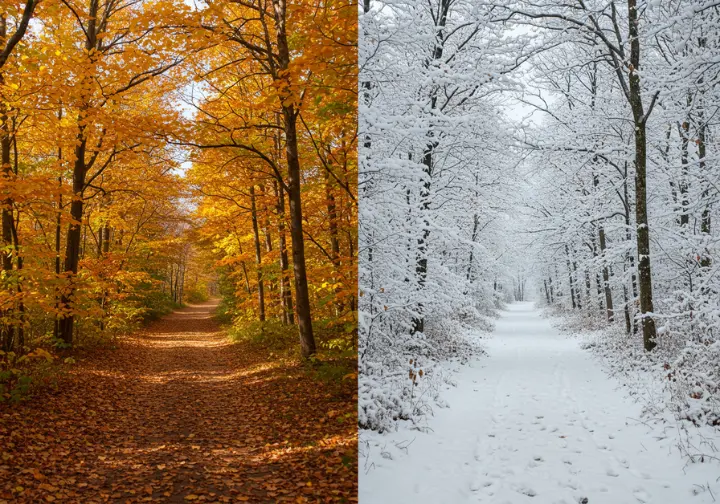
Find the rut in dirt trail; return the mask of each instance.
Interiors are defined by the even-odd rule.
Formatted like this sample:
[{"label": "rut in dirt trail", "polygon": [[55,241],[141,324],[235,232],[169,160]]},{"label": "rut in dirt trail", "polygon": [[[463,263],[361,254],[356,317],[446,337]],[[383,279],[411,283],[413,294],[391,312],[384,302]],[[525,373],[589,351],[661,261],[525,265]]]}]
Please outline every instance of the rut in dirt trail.
[{"label": "rut in dirt trail", "polygon": [[[59,393],[40,397],[0,415],[0,445],[10,458],[0,464],[0,502],[36,502],[42,500],[81,502],[280,502],[285,501],[342,502],[346,496],[356,495],[354,457],[357,447],[354,419],[344,422],[327,422],[327,411],[346,412],[355,408],[351,395],[326,390],[294,364],[274,362],[243,345],[232,345],[211,316],[215,304],[211,302],[182,309],[121,342],[118,348],[80,362]],[[32,425],[21,425],[21,418],[34,418]]]}]

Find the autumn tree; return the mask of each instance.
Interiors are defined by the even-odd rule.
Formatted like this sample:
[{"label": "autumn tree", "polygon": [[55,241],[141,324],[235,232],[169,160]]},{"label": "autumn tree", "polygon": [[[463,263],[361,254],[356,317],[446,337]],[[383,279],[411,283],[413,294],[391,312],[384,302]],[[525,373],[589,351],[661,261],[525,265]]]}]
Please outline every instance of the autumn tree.
[{"label": "autumn tree", "polygon": [[[17,243],[13,213],[14,200],[10,188],[15,174],[11,162],[11,153],[13,142],[13,134],[9,107],[4,93],[0,96],[4,102],[0,111],[0,176],[4,185],[3,192],[1,217],[0,256],[2,258],[3,286],[10,289],[13,266],[13,248],[17,257]],[[22,10],[12,4],[5,6],[0,14],[0,43],[2,47],[0,54],[0,86],[14,86],[6,81],[4,67],[18,44],[24,37],[39,0],[28,0]],[[10,323],[3,323],[0,327],[0,347],[7,350],[12,348],[15,328]],[[4,317],[11,317],[9,311],[0,309],[0,314]],[[18,337],[21,337],[20,328],[18,328]],[[17,262],[19,270],[22,264]],[[22,261],[18,257],[15,261]]]},{"label": "autumn tree", "polygon": [[128,114],[125,104],[142,96],[147,101],[151,87],[158,86],[159,78],[183,61],[174,33],[179,29],[172,22],[177,16],[175,4],[160,3],[153,6],[152,15],[137,2],[88,0],[85,4],[68,1],[62,2],[72,16],[73,22],[64,22],[55,34],[59,41],[68,51],[67,64],[73,66],[67,82],[72,91],[63,104],[65,114],[75,119],[76,141],[72,153],[72,197],[63,271],[68,275],[69,283],[62,293],[60,304],[64,313],[60,320],[58,336],[69,345],[73,338],[75,283],[80,258],[82,225],[87,192],[105,172],[148,147],[148,121],[142,119],[138,109]]},{"label": "autumn tree", "polygon": [[[285,229],[289,230],[293,270],[294,309],[300,334],[302,355],[307,358],[315,352],[306,242],[311,241],[331,263],[338,280],[342,254],[349,258],[345,272],[350,271],[355,250],[353,232],[347,232],[347,253],[340,254],[339,219],[346,217],[350,228],[354,222],[354,169],[352,157],[355,147],[355,122],[347,120],[354,112],[356,78],[354,42],[354,9],[350,3],[317,4],[310,2],[287,5],[282,1],[253,3],[239,2],[224,4],[209,3],[203,18],[203,26],[217,41],[211,60],[203,60],[197,71],[204,86],[200,96],[193,98],[199,128],[192,144],[201,151],[221,150],[228,161],[214,165],[216,169],[227,170],[235,164],[244,174],[233,194],[214,192],[200,179],[198,185],[207,197],[223,199],[249,215],[254,238],[252,248],[257,269],[255,280],[259,318],[264,319],[266,286],[263,280],[263,254],[273,254],[270,221],[276,220],[281,275],[280,288],[283,318],[287,323],[293,319],[289,287],[285,274],[288,265]],[[307,197],[301,185],[317,174],[321,170],[329,243],[324,246],[307,226]],[[351,203],[341,214],[337,209],[337,190]],[[331,282],[334,291],[341,292],[341,282]],[[351,299],[349,312],[355,309]],[[261,227],[265,242],[261,243]],[[351,274],[345,278],[353,283]]]}]

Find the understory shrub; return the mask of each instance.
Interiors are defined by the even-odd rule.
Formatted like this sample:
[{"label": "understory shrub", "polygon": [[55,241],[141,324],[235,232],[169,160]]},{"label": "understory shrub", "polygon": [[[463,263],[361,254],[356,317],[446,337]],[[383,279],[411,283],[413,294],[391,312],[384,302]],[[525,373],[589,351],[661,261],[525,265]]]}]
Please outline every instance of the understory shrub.
[{"label": "understory shrub", "polygon": [[43,349],[38,348],[31,352],[23,354],[11,352],[0,351],[0,402],[8,402],[15,403],[26,399],[30,394],[33,388],[50,382],[56,373],[53,363],[56,357]]},{"label": "understory shrub", "polygon": [[[343,324],[334,324],[329,321],[319,320],[313,324],[317,352],[308,360],[303,362],[304,369],[314,378],[327,384],[340,384],[349,379],[355,379],[357,370],[357,356],[354,346],[354,338],[348,335]],[[236,343],[245,343],[263,350],[270,358],[284,358],[296,360],[300,359],[298,328],[294,325],[286,325],[276,320],[262,322],[236,320],[228,329],[229,338]]]},{"label": "understory shrub", "polygon": [[206,289],[198,288],[193,289],[185,291],[185,300],[189,303],[195,304],[198,303],[202,303],[208,301],[209,297]]},{"label": "understory shrub", "polygon": [[492,324],[489,318],[471,310],[459,310],[451,317],[428,316],[424,333],[408,334],[402,339],[398,338],[383,351],[370,345],[366,349],[366,356],[361,356],[359,372],[358,417],[359,427],[382,432],[395,429],[397,420],[408,420],[416,423],[425,416],[431,413],[433,405],[446,406],[441,396],[441,388],[444,383],[453,383],[443,363],[452,359],[464,363],[483,354],[480,335],[492,330]]}]

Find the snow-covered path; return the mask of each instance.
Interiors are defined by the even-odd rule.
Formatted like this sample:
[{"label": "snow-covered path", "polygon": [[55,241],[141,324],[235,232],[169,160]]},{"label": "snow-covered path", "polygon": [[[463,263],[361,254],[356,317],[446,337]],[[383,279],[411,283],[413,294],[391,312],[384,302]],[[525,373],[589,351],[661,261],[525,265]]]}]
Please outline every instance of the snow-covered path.
[{"label": "snow-covered path", "polygon": [[[489,356],[462,368],[455,378],[458,386],[443,393],[451,408],[437,409],[428,423],[433,432],[404,431],[370,438],[370,463],[365,469],[361,460],[360,503],[427,504],[492,503],[574,504],[586,501],[590,504],[620,504],[629,503],[674,504],[714,502],[711,494],[700,487],[708,484],[715,489],[720,468],[713,464],[698,464],[688,467],[673,446],[672,426],[664,440],[655,438],[663,431],[637,423],[640,407],[629,399],[616,381],[609,378],[589,353],[581,349],[577,341],[557,331],[530,302],[508,305],[487,345]],[[377,455],[383,444],[392,461]],[[404,441],[413,443],[405,450],[395,447]]]}]

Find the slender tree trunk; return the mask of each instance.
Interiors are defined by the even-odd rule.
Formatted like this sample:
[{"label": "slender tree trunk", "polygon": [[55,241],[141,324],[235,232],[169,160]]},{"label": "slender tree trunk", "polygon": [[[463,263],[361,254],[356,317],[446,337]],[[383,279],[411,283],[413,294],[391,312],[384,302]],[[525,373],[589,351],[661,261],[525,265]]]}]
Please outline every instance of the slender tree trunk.
[{"label": "slender tree trunk", "polygon": [[[85,164],[86,140],[84,136],[84,126],[81,126],[78,136],[78,143],[75,149],[75,160],[73,172],[73,190],[74,198],[70,205],[70,214],[72,221],[68,226],[65,257],[64,271],[69,274],[69,284],[64,290],[60,300],[62,308],[67,309],[72,306],[75,292],[75,278],[78,272],[78,265],[80,257],[81,236],[84,204],[82,198],[85,182],[86,168]],[[66,313],[59,323],[60,338],[67,344],[73,344],[74,317],[73,313]]]},{"label": "slender tree trunk", "polygon": [[[700,104],[698,108],[698,144],[699,172],[701,177],[706,176],[706,126],[704,114],[704,93],[700,100]],[[704,239],[708,238],[711,232],[710,191],[710,184],[705,181],[701,197],[703,208],[701,218],[700,229]],[[706,243],[700,259],[700,264],[703,269],[708,270],[712,264],[712,260]],[[705,41],[703,37],[700,41],[701,48],[705,45]]]},{"label": "slender tree trunk", "polygon": [[[58,279],[61,271],[61,242],[62,226],[61,222],[62,202],[62,175],[58,179],[58,195],[56,212],[55,233],[55,278]],[[60,317],[59,313],[61,308],[61,291],[56,287],[55,294],[55,305],[56,313],[54,321],[53,338],[58,339],[59,337],[59,325]],[[58,151],[58,160],[62,163],[62,150],[61,147]]]},{"label": "slender tree trunk", "polygon": [[265,322],[265,302],[263,276],[261,249],[261,245],[259,233],[256,199],[254,186],[250,186],[251,208],[251,215],[254,238],[254,244],[257,275],[258,314],[258,318],[260,322]]},{"label": "slender tree trunk", "polygon": [[[473,230],[471,236],[471,243],[475,243],[477,238],[479,223],[479,217],[476,213],[473,216]],[[474,257],[474,247],[471,246],[467,271],[466,274],[466,279],[471,281],[471,276]]]},{"label": "slender tree trunk", "polygon": [[[340,269],[341,265],[340,258],[340,249],[338,233],[338,218],[335,197],[333,193],[330,175],[326,169],[325,176],[326,207],[328,213],[331,257],[335,272],[334,283],[340,283]],[[335,310],[336,316],[343,312],[344,308],[342,301],[335,302]],[[340,291],[340,287],[335,287],[336,294]]]},{"label": "slender tree trunk", "polygon": [[[686,119],[679,127],[678,131],[681,138],[681,174],[680,181],[678,185],[680,194],[680,227],[686,227],[689,222],[689,172],[688,148],[689,142],[689,120]],[[689,96],[687,100],[689,106],[690,100]]]},{"label": "slender tree trunk", "polygon": [[[244,261],[241,261],[240,263],[243,274],[246,291],[249,294],[251,294],[251,289],[249,281],[249,278],[246,265]],[[240,255],[244,254],[243,253],[242,246],[239,240],[238,241],[238,250]]]},{"label": "slender tree trunk", "polygon": [[569,246],[565,245],[566,258],[566,262],[568,271],[569,287],[571,297],[572,307],[573,310],[578,308],[576,301],[575,289],[575,285],[573,275],[573,270],[571,267],[571,261],[569,251]]},{"label": "slender tree trunk", "polygon": [[586,298],[587,302],[586,307],[588,311],[588,315],[590,315],[592,310],[592,304],[591,285],[590,274],[587,268],[584,270],[585,288]]},{"label": "slender tree trunk", "polygon": [[552,272],[548,278],[549,287],[550,299],[550,303],[554,305],[555,300],[554,289],[552,279]]},{"label": "slender tree trunk", "polygon": [[[297,112],[293,103],[287,103],[287,97],[281,97],[285,137],[286,156],[288,168],[288,192],[290,212],[290,230],[292,246],[293,265],[295,281],[296,305],[302,357],[308,358],[316,352],[312,323],[305,255],[302,215],[301,180],[301,170],[298,150],[297,129]],[[275,23],[277,42],[278,61],[280,69],[284,74],[281,79],[290,79],[288,71],[290,60],[290,56],[286,30],[286,0],[272,0],[275,12]]]},{"label": "slender tree trunk", "polygon": [[646,184],[647,180],[646,139],[646,119],[642,99],[639,71],[640,65],[640,46],[638,26],[637,0],[628,0],[629,37],[631,50],[630,58],[629,91],[630,103],[634,118],[635,154],[635,162],[636,174],[635,179],[636,199],[635,204],[636,216],[638,265],[641,319],[643,332],[643,340],[645,351],[651,351],[655,346],[656,330],[653,314],[654,309],[653,300],[650,252],[650,234],[647,211],[647,196]]},{"label": "slender tree trunk", "polygon": [[625,207],[625,211],[624,215],[626,234],[625,238],[628,244],[628,252],[626,252],[624,264],[629,266],[632,294],[632,300],[627,300],[627,289],[624,285],[624,291],[626,304],[625,307],[626,317],[629,317],[632,322],[632,330],[633,334],[637,334],[638,327],[634,316],[635,310],[635,303],[638,298],[637,279],[635,263],[633,254],[629,252],[629,248],[632,241],[632,235],[630,227],[631,223],[630,205],[628,185],[628,178],[627,161],[624,166],[625,178],[623,182],[623,187]]},{"label": "slender tree trunk", "polygon": [[[73,199],[70,205],[70,215],[72,220],[68,227],[66,245],[64,271],[69,274],[69,285],[65,288],[61,297],[61,305],[65,308],[72,307],[76,291],[75,284],[80,256],[81,237],[84,205],[82,197],[85,186],[85,180],[87,173],[86,157],[87,145],[86,127],[87,105],[83,105],[78,113],[76,142],[73,171]],[[99,5],[98,0],[90,0],[87,25],[84,29],[85,39],[85,47],[90,58],[94,58],[97,42],[97,26]],[[68,345],[73,343],[74,315],[71,311],[61,319],[59,325],[60,338]],[[82,79],[90,78],[86,76]]]},{"label": "slender tree trunk", "polygon": [[[273,251],[273,245],[271,231],[270,212],[267,205],[267,192],[264,184],[260,186],[261,193],[262,211],[264,216],[262,230],[264,238],[265,253],[268,257]],[[270,278],[265,284],[268,291],[270,293],[277,291],[277,283]],[[270,304],[275,304],[271,302]]]},{"label": "slender tree trunk", "polygon": [[106,255],[110,252],[110,248],[111,232],[110,223],[106,222],[103,227],[102,232],[103,230],[103,254]]},{"label": "slender tree trunk", "polygon": [[285,197],[282,185],[275,182],[274,186],[277,204],[279,256],[281,275],[280,285],[283,314],[282,321],[286,324],[294,324],[294,313],[291,288],[290,283],[288,257],[285,230]]},{"label": "slender tree trunk", "polygon": [[[20,215],[18,214],[17,220],[13,222],[12,232],[13,242],[13,247],[18,275],[16,286],[16,290],[18,295],[17,312],[18,312],[16,330],[16,339],[18,350],[22,353],[25,342],[24,326],[25,328],[25,310],[24,303],[22,298],[23,294],[22,286],[20,280],[23,267],[23,259],[20,247],[18,231]],[[17,166],[18,168],[17,152],[15,139],[13,137],[13,145],[15,145],[15,175],[18,175]]]},{"label": "slender tree trunk", "polygon": [[[13,211],[14,201],[11,194],[7,194],[2,202],[2,239],[0,255],[2,259],[2,269],[4,273],[4,281],[8,283],[3,287],[10,291],[12,282],[13,256],[12,250],[13,244],[12,230],[13,226]],[[11,136],[7,105],[3,105],[2,115],[0,119],[1,125],[0,151],[1,175],[6,181],[11,181],[13,177],[11,162]],[[14,332],[12,322],[12,308],[3,311],[0,315],[7,320],[0,325],[0,342],[4,350],[9,351],[13,349]],[[5,37],[5,20],[4,15],[0,20],[0,36]],[[0,86],[5,82],[0,74]]]},{"label": "slender tree trunk", "polygon": [[614,322],[614,312],[612,295],[612,291],[610,285],[610,274],[609,267],[607,263],[606,252],[606,237],[603,225],[600,225],[598,230],[599,238],[599,244],[603,266],[602,273],[604,290],[607,321],[610,322]]}]

